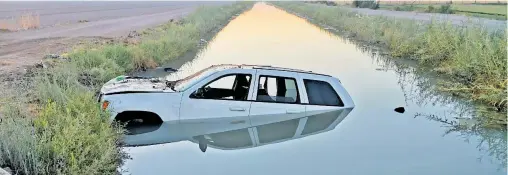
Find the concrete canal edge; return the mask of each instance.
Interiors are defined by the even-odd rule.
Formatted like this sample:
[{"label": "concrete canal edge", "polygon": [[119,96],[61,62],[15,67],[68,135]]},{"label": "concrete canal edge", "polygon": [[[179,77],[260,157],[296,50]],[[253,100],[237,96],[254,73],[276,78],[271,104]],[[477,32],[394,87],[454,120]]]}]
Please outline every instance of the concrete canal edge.
[{"label": "concrete canal edge", "polygon": [[5,170],[1,168],[0,169],[0,175],[10,175],[10,173]]}]

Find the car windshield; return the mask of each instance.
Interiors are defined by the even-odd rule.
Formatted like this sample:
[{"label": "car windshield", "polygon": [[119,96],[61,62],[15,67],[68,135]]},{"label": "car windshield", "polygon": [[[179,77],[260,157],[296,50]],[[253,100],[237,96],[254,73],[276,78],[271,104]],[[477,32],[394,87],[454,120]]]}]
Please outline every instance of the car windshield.
[{"label": "car windshield", "polygon": [[[199,80],[211,74],[219,69],[222,69],[233,66],[238,66],[236,65],[222,64],[224,65],[215,65],[196,72],[192,69],[187,69],[183,68],[176,72],[169,75],[166,79],[170,81],[172,80],[176,80],[172,87],[171,88],[176,91],[180,92],[185,90],[196,83]],[[184,77],[186,78],[181,78]]]}]

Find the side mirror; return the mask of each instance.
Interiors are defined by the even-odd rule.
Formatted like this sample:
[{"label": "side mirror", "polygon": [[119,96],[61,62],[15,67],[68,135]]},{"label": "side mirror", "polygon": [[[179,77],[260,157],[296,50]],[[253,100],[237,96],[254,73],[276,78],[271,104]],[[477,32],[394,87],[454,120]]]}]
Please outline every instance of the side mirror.
[{"label": "side mirror", "polygon": [[197,136],[197,140],[198,140],[199,147],[202,152],[206,152],[208,141],[202,134],[201,136]]},{"label": "side mirror", "polygon": [[201,88],[197,89],[193,94],[192,92],[192,97],[199,98],[204,98],[204,94],[205,92],[204,88]]}]

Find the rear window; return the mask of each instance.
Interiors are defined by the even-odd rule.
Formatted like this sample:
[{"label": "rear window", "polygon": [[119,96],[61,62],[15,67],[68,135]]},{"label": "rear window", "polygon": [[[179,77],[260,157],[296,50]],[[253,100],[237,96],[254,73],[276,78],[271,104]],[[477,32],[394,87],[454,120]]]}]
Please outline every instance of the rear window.
[{"label": "rear window", "polygon": [[343,102],[342,101],[337,94],[333,88],[328,82],[322,81],[304,79],[305,88],[307,92],[307,95],[309,99],[309,104],[314,105],[335,106],[344,106]]}]

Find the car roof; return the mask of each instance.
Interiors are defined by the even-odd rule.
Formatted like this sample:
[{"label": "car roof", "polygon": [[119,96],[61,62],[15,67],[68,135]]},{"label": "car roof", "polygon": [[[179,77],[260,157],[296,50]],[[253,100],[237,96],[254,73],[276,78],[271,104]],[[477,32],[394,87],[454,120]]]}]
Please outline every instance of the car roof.
[{"label": "car roof", "polygon": [[232,69],[236,68],[243,69],[255,69],[272,70],[301,73],[312,74],[326,76],[332,77],[330,75],[315,73],[315,72],[298,69],[288,68],[271,66],[269,65],[258,65],[238,64],[221,64],[219,65],[214,65],[207,68],[204,70],[208,70],[212,68],[218,71],[219,70]]}]

